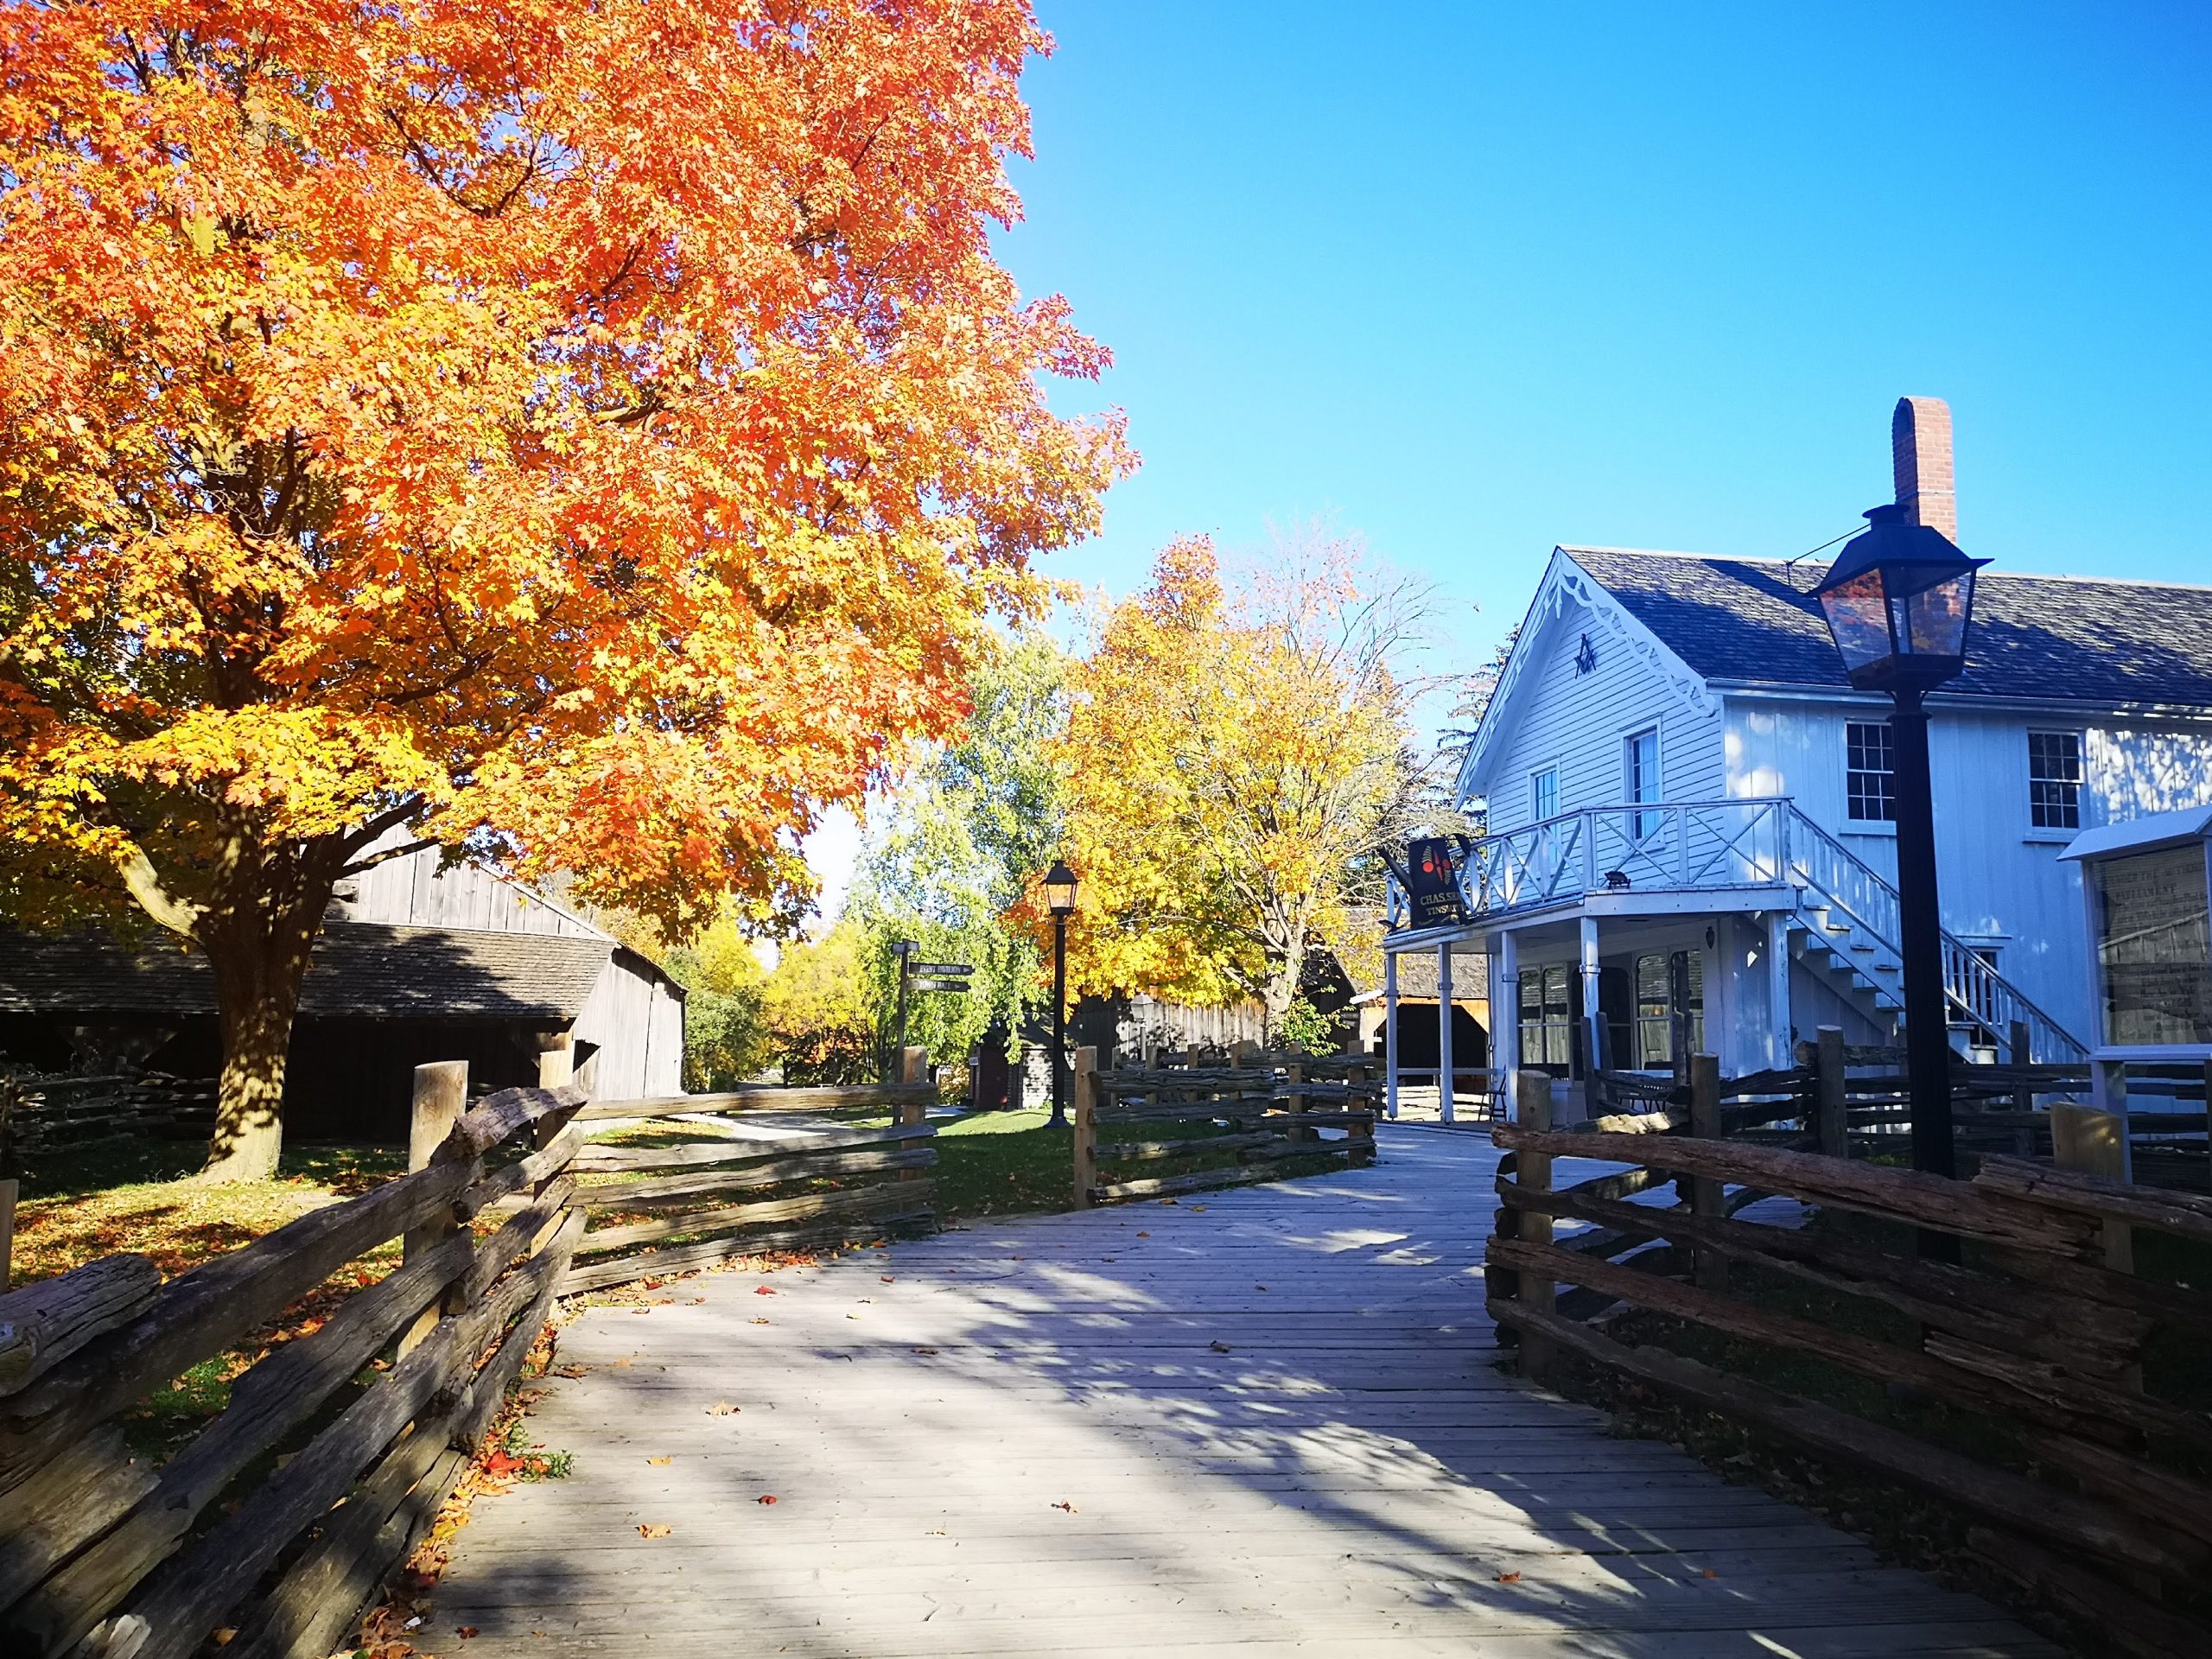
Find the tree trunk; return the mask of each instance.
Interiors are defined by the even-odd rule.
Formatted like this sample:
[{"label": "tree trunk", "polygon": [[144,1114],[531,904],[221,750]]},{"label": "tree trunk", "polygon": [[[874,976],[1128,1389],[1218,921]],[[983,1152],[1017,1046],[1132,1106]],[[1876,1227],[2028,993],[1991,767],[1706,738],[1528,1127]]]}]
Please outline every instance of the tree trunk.
[{"label": "tree trunk", "polygon": [[209,1181],[262,1180],[275,1176],[282,1146],[282,1108],[289,1049],[303,977],[342,855],[334,844],[246,849],[232,866],[220,899],[201,918],[194,932],[215,976],[223,1047],[216,1122],[202,1179]]}]

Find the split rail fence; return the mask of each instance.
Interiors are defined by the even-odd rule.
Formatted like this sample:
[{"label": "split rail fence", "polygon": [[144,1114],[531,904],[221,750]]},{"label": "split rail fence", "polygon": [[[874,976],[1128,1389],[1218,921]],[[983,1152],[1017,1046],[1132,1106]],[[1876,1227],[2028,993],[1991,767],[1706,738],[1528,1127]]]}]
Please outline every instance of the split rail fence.
[{"label": "split rail fence", "polygon": [[[563,1294],[677,1272],[737,1255],[867,1236],[930,1220],[928,1084],[746,1092],[594,1104],[574,1086],[504,1090],[469,1106],[464,1063],[418,1068],[409,1173],[166,1281],[145,1256],[117,1255],[0,1297],[0,1652],[92,1659],[184,1659],[221,1637],[226,1659],[322,1659],[409,1554],[454,1488]],[[165,1462],[134,1452],[126,1435],[141,1402],[204,1363],[257,1350],[292,1309],[338,1283],[347,1292],[321,1323],[270,1348],[231,1382],[227,1404]],[[594,1136],[708,1112],[690,1139],[647,1145],[601,1145]],[[402,1240],[400,1266],[377,1253]]]},{"label": "split rail fence", "polygon": [[1096,1049],[1082,1048],[1075,1055],[1072,1114],[1074,1204],[1078,1208],[1122,1200],[1156,1198],[1268,1179],[1282,1160],[1320,1158],[1362,1167],[1375,1158],[1375,1105],[1383,1089],[1364,1061],[1245,1051],[1228,1067],[1144,1067],[1098,1071]]},{"label": "split rail fence", "polygon": [[[1727,1096],[1775,1077],[1722,1081],[1711,1055],[1693,1062],[1688,1107],[1553,1127],[1549,1079],[1523,1072],[1516,1123],[1497,1126],[1500,1209],[1486,1259],[1491,1311],[1528,1374],[1543,1379],[1576,1361],[1605,1369],[1823,1457],[1936,1497],[1971,1516],[1970,1546],[1990,1565],[2145,1656],[2212,1652],[2212,1605],[2202,1592],[2212,1550],[2212,1200],[1986,1152],[1970,1181],[1845,1156],[1850,1113],[1838,1072],[1796,1126],[1760,1120],[1790,1096],[1732,1104]],[[1753,1379],[1745,1353],[1786,1354],[1812,1399]],[[1560,1185],[1556,1160],[1588,1159],[1622,1167]],[[1796,1200],[1782,1220],[1747,1219],[1738,1212],[1768,1196]],[[1669,1328],[1728,1340],[1688,1342],[1713,1363],[1662,1344]],[[1943,1414],[1891,1409],[1898,1399],[1943,1407]],[[1650,1202],[1671,1183],[1675,1204]]]}]

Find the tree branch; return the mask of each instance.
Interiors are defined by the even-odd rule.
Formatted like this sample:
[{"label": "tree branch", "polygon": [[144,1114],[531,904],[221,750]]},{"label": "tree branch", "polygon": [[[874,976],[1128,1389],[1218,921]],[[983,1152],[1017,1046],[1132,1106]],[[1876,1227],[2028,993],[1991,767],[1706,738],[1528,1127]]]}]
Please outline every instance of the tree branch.
[{"label": "tree branch", "polygon": [[434,839],[421,839],[379,851],[357,861],[347,863],[337,874],[340,879],[362,874],[385,862],[442,844]]},{"label": "tree branch", "polygon": [[185,938],[196,941],[196,924],[206,907],[176,899],[168,895],[147,854],[137,847],[117,858],[117,867],[128,892],[158,924]]}]

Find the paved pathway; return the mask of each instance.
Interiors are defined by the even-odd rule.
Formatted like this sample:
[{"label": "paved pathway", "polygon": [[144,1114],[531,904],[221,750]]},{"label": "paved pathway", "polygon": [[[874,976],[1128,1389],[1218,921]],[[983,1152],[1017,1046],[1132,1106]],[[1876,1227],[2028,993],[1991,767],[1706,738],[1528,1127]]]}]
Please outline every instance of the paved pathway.
[{"label": "paved pathway", "polygon": [[2056,1655],[1981,1602],[1877,1562],[1866,1547],[1799,1510],[1719,1478],[1665,1445],[1609,1437],[1601,1414],[1529,1389],[1498,1371],[1478,1271],[1496,1155],[1481,1135],[1387,1126],[1376,1168],[1188,1199],[984,1226],[774,1274],[719,1274],[677,1282],[673,1306],[588,1311],[564,1333],[561,1357],[586,1374],[554,1382],[532,1421],[536,1438],[575,1453],[575,1475],[483,1501],[458,1541],[422,1647],[444,1656],[946,1656],[1046,1654],[1486,1656],[1486,1659],[1706,1659],[1706,1656]]}]

